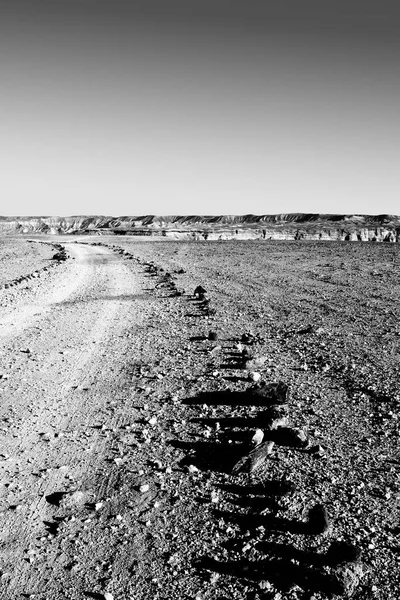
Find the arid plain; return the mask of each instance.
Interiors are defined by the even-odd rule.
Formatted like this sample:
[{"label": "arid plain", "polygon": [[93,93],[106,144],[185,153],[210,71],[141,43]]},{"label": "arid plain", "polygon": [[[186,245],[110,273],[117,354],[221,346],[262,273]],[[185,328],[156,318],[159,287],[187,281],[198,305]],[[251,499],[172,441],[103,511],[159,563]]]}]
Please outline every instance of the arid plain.
[{"label": "arid plain", "polygon": [[[399,515],[400,289],[400,245],[395,243],[284,241],[166,241],[127,236],[20,236],[3,237],[0,244],[0,598],[140,600],[170,599],[223,600],[231,599],[318,600],[349,597],[359,600],[394,600],[400,593]],[[193,295],[199,285],[206,291]]]}]

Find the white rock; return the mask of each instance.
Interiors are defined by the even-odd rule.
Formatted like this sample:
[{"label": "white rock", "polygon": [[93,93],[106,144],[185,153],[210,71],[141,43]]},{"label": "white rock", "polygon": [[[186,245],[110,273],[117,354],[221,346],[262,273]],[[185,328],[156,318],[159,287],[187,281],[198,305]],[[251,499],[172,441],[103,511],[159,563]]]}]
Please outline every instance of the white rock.
[{"label": "white rock", "polygon": [[149,484],[144,484],[139,487],[139,491],[142,493],[144,493],[148,492],[150,488]]},{"label": "white rock", "polygon": [[251,380],[255,382],[258,382],[261,378],[261,374],[258,372],[251,372],[249,375]]},{"label": "white rock", "polygon": [[259,429],[258,428],[252,438],[252,444],[256,446],[262,443],[264,436],[264,434],[263,430]]}]

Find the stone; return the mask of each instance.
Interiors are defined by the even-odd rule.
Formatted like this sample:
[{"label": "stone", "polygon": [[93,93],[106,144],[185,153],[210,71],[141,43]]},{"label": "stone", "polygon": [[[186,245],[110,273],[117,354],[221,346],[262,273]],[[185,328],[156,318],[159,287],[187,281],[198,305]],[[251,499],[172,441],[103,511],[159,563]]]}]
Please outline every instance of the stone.
[{"label": "stone", "polygon": [[243,358],[245,361],[245,367],[247,368],[251,368],[251,362],[254,356],[254,351],[253,349],[246,346],[242,348],[241,353]]},{"label": "stone", "polygon": [[249,373],[249,377],[251,381],[256,382],[257,382],[261,379],[261,375],[259,372],[253,371]]},{"label": "stone", "polygon": [[233,473],[237,473],[244,472],[252,473],[259,468],[264,465],[272,451],[274,446],[275,445],[273,441],[267,441],[259,445],[253,450],[248,454],[239,460],[234,466],[232,470]]},{"label": "stone", "polygon": [[247,344],[252,344],[255,338],[254,334],[251,332],[246,332],[242,334],[241,338],[241,342]]},{"label": "stone", "polygon": [[264,433],[263,430],[259,429],[257,429],[251,440],[253,445],[256,446],[257,446],[262,443],[264,437]]},{"label": "stone", "polygon": [[325,456],[326,452],[322,445],[317,444],[310,447],[309,450],[310,454],[313,454],[314,456],[321,457]]},{"label": "stone", "polygon": [[279,382],[269,383],[262,381],[252,387],[249,391],[254,398],[260,401],[264,404],[283,404],[287,403],[289,395],[289,390],[288,385],[283,382]]},{"label": "stone", "polygon": [[63,509],[69,509],[78,507],[84,505],[88,498],[87,494],[79,489],[74,492],[70,493],[66,493],[61,499],[59,503],[59,507]]},{"label": "stone", "polygon": [[201,296],[202,295],[206,294],[206,291],[204,287],[200,285],[196,287],[193,293],[194,296],[197,297]]},{"label": "stone", "polygon": [[288,417],[286,416],[282,416],[272,420],[269,426],[270,429],[273,430],[283,427],[287,427],[288,423]]},{"label": "stone", "polygon": [[346,564],[337,568],[333,576],[334,592],[341,595],[341,596],[350,597],[354,594],[364,574],[364,569],[361,563],[355,562],[357,563]]},{"label": "stone", "polygon": [[256,370],[264,366],[267,360],[267,356],[260,356],[246,361],[245,366],[246,370]]}]

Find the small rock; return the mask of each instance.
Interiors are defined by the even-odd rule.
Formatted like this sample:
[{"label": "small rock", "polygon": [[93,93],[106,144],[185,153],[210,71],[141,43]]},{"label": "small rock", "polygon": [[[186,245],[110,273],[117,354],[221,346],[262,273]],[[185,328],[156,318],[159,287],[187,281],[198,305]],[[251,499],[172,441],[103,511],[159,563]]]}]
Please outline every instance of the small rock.
[{"label": "small rock", "polygon": [[258,382],[261,378],[261,374],[258,372],[253,372],[255,371],[249,373],[249,375],[250,379],[254,382]]},{"label": "small rock", "polygon": [[241,342],[246,344],[250,344],[254,341],[255,335],[251,332],[246,332],[242,334],[241,338]]},{"label": "small rock", "polygon": [[143,484],[139,487],[139,491],[142,493],[144,493],[148,492],[150,488],[149,484]]},{"label": "small rock", "polygon": [[259,382],[249,390],[251,395],[263,401],[263,404],[283,404],[287,403],[289,394],[289,390],[288,385],[282,382],[270,383],[263,382]]},{"label": "small rock", "polygon": [[260,467],[264,465],[268,457],[272,452],[274,445],[275,445],[273,441],[267,441],[259,445],[248,454],[246,455],[235,464],[232,470],[233,473],[246,472],[251,473],[256,470]]},{"label": "small rock", "polygon": [[114,596],[109,592],[106,592],[103,594],[104,600],[114,600]]},{"label": "small rock", "polygon": [[256,370],[259,368],[264,366],[267,360],[267,356],[260,356],[262,357],[253,358],[249,360],[247,360],[245,364],[245,368],[249,370]]},{"label": "small rock", "polygon": [[273,430],[283,427],[287,427],[288,423],[288,417],[286,416],[281,416],[283,417],[276,418],[270,423],[269,427],[272,431]]},{"label": "small rock", "polygon": [[310,324],[306,326],[298,330],[297,329],[297,333],[302,335],[306,334],[313,333],[314,329],[312,325]]},{"label": "small rock", "polygon": [[206,291],[203,286],[200,285],[196,287],[193,293],[193,294],[195,297],[199,297],[205,294],[206,292]]},{"label": "small rock", "polygon": [[248,368],[252,368],[249,366],[250,367],[246,366],[251,363],[249,362],[252,361],[254,356],[254,351],[253,349],[246,346],[245,347],[241,347],[243,348],[241,352],[243,358],[246,362],[245,363],[245,367]]},{"label": "small rock", "polygon": [[346,597],[352,596],[356,590],[364,574],[364,569],[361,563],[354,563],[350,564],[347,564],[338,568],[335,572],[334,577],[334,592]]},{"label": "small rock", "polygon": [[316,444],[318,445],[311,446],[309,449],[310,454],[312,454],[318,457],[320,457],[325,456],[326,452],[322,445]]},{"label": "small rock", "polygon": [[217,504],[219,502],[220,498],[218,491],[212,490],[211,495],[211,502],[215,504]]},{"label": "small rock", "polygon": [[259,429],[257,429],[251,440],[253,445],[256,446],[257,446],[262,443],[264,437],[264,433],[263,430]]},{"label": "small rock", "polygon": [[72,493],[67,493],[61,498],[59,503],[59,507],[63,509],[69,509],[80,506],[83,506],[87,500],[87,494],[82,491],[78,490]]},{"label": "small rock", "polygon": [[214,346],[214,348],[212,348],[209,352],[210,355],[213,355],[218,353],[222,348],[222,346],[220,345],[216,345],[218,346]]}]

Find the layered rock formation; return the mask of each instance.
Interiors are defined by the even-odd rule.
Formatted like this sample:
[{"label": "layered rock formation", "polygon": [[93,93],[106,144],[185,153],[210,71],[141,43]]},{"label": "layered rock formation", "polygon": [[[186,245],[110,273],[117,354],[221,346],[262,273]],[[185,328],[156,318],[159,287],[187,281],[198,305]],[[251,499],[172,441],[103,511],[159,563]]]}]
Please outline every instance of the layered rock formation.
[{"label": "layered rock formation", "polygon": [[290,213],[269,215],[173,216],[124,216],[120,217],[100,216],[40,217],[0,217],[0,234],[24,233],[29,234],[119,234],[160,236],[177,239],[217,240],[236,239],[311,240],[334,241],[357,241],[400,242],[400,217],[392,215],[347,215]]}]

